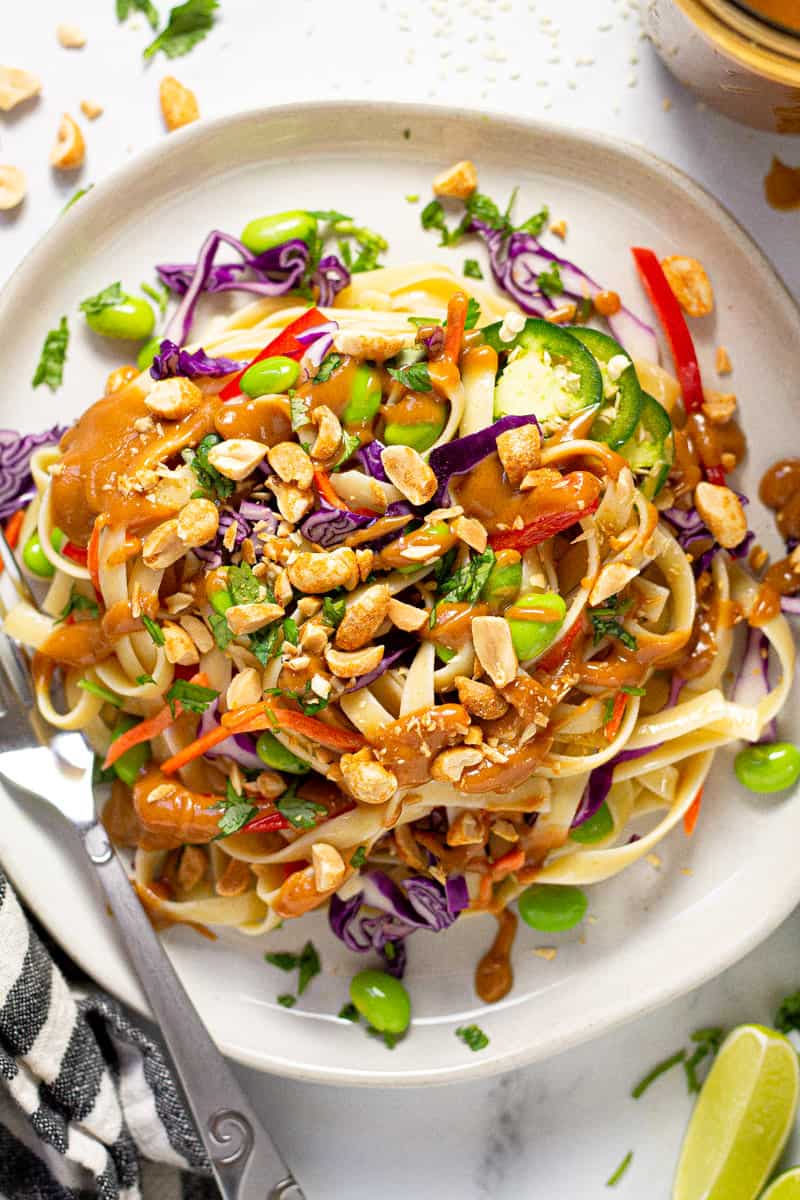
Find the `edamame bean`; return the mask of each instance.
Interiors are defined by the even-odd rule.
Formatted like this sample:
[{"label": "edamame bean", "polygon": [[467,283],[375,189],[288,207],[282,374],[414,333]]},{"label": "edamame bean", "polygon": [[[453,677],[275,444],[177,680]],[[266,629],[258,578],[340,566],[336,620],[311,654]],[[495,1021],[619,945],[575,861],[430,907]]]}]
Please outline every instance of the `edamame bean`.
[{"label": "edamame bean", "polygon": [[441,423],[427,422],[421,422],[414,424],[403,424],[395,422],[388,423],[385,427],[383,438],[384,443],[388,445],[407,445],[421,453],[430,448],[440,436],[445,424],[444,419]]},{"label": "edamame bean", "polygon": [[266,731],[259,736],[256,745],[256,751],[259,757],[266,765],[275,769],[295,774],[306,774],[310,768],[310,763],[300,758],[284,747],[272,733]]},{"label": "edamame bean", "polygon": [[359,365],[354,374],[348,402],[342,414],[342,421],[346,424],[365,424],[372,421],[380,406],[382,395],[380,377],[376,371],[365,365]]},{"label": "edamame bean", "polygon": [[271,248],[293,239],[300,239],[308,244],[317,234],[317,219],[307,212],[299,210],[291,210],[253,219],[244,227],[240,239],[251,253],[260,254]]},{"label": "edamame bean", "polygon": [[106,337],[138,341],[151,337],[155,324],[155,317],[151,306],[143,299],[126,294],[120,303],[108,306],[97,312],[86,314],[87,323],[94,332]]},{"label": "edamame bean", "polygon": [[518,911],[523,920],[531,927],[542,931],[551,932],[565,931],[572,928],[581,922],[586,912],[588,902],[584,893],[577,887],[565,885],[534,884],[529,887],[518,897]]},{"label": "edamame bean", "polygon": [[800,749],[792,743],[784,742],[776,742],[749,746],[738,753],[734,762],[735,773],[740,783],[751,791],[757,793],[773,793],[792,787],[800,778]]},{"label": "edamame bean", "polygon": [[51,578],[55,572],[55,568],[43,551],[37,530],[34,530],[25,543],[22,554],[24,564],[30,572],[42,578]]},{"label": "edamame bean", "polygon": [[514,601],[520,590],[522,579],[522,566],[521,561],[517,555],[516,561],[504,562],[500,556],[510,554],[517,554],[513,551],[501,551],[482,590],[481,598],[494,608],[503,608]]},{"label": "edamame bean", "polygon": [[240,381],[240,389],[252,399],[263,395],[284,393],[294,386],[299,376],[299,364],[292,359],[284,356],[272,356],[254,364],[245,372]]},{"label": "edamame bean", "polygon": [[150,368],[156,355],[159,351],[161,340],[159,337],[153,337],[146,342],[139,351],[136,362],[139,370],[144,371]]},{"label": "edamame bean", "polygon": [[[151,752],[149,743],[143,742],[130,748],[116,760],[113,766],[114,771],[119,779],[130,786],[135,783],[141,769],[151,759]],[[138,724],[141,719],[127,714],[120,714],[112,732],[112,742]]]},{"label": "edamame bean", "polygon": [[[551,645],[560,631],[566,612],[566,606],[563,599],[558,593],[546,592],[529,594],[518,599],[512,609],[508,610],[507,617],[515,650],[520,661],[526,661],[539,655]],[[544,615],[552,616],[553,620],[514,618],[511,614],[526,609],[537,610]]]},{"label": "edamame bean", "polygon": [[224,614],[233,604],[233,599],[228,590],[224,588],[219,589],[207,593],[207,598],[213,609],[220,614]]},{"label": "edamame bean", "polygon": [[571,840],[584,844],[590,844],[602,840],[610,835],[613,831],[614,826],[613,819],[607,804],[603,802],[596,812],[579,826],[572,830],[569,835]]},{"label": "edamame bean", "polygon": [[51,544],[56,551],[56,552],[60,553],[64,544],[68,540],[65,533],[59,527],[53,527],[50,538]]},{"label": "edamame bean", "polygon": [[410,1019],[410,998],[404,986],[396,979],[382,971],[367,969],[357,974],[352,980],[350,986],[351,1001],[359,1012],[373,1028],[381,1032],[396,1034],[401,1034],[407,1029]]}]

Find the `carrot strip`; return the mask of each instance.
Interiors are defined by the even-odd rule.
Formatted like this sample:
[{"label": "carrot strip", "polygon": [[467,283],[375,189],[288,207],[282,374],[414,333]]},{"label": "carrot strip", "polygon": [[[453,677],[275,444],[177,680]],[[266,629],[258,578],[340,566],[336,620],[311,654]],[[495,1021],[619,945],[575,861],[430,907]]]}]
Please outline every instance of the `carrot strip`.
[{"label": "carrot strip", "polygon": [[683,816],[683,821],[684,831],[687,837],[691,837],[695,829],[698,819],[702,803],[703,793],[703,787],[701,786],[691,804]]},{"label": "carrot strip", "polygon": [[625,713],[627,702],[627,697],[624,692],[619,692],[615,695],[613,708],[611,716],[604,726],[604,735],[607,741],[613,741],[618,732]]},{"label": "carrot strip", "polygon": [[318,470],[314,472],[314,482],[320,497],[325,500],[331,505],[340,509],[348,511],[348,507],[335,491],[330,482],[328,475],[324,471]]},{"label": "carrot strip", "polygon": [[467,312],[468,298],[464,292],[456,292],[451,298],[448,304],[447,324],[442,356],[452,362],[457,363],[460,357]]},{"label": "carrot strip", "polygon": [[[144,720],[115,739],[110,746],[103,764],[103,769],[107,769],[129,749],[144,741],[149,741],[163,733],[183,712],[180,702],[176,700],[174,717],[169,705],[165,705],[161,710],[152,717]],[[190,681],[202,686],[208,686],[209,680],[205,672],[197,672]]]},{"label": "carrot strip", "polygon": [[[7,521],[3,531],[7,543],[12,550],[18,547],[25,510],[21,509],[14,513]],[[5,567],[0,560],[0,573],[1,575]]]},{"label": "carrot strip", "polygon": [[517,870],[524,865],[525,859],[524,851],[520,847],[506,853],[494,862],[491,869],[491,878],[495,882],[504,878]]},{"label": "carrot strip", "polygon": [[102,599],[99,576],[99,539],[101,530],[108,520],[103,515],[96,517],[87,548],[87,555],[86,564],[97,596]]}]

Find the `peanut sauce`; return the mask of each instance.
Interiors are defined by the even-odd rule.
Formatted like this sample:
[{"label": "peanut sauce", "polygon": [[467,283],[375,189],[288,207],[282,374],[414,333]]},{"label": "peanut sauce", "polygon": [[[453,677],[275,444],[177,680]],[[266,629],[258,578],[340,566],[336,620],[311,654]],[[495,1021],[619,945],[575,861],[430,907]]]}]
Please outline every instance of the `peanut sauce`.
[{"label": "peanut sauce", "polygon": [[495,1003],[502,999],[511,989],[513,982],[513,973],[510,960],[510,955],[518,923],[517,915],[506,909],[496,914],[498,930],[492,946],[482,958],[477,966],[475,976],[475,988],[478,995],[485,1003]]},{"label": "peanut sauce", "polygon": [[255,398],[242,395],[216,405],[214,416],[214,429],[222,438],[241,438],[254,440],[270,446],[292,439],[292,433],[289,400],[282,396],[266,395]]},{"label": "peanut sauce", "polygon": [[457,703],[448,703],[410,713],[382,727],[377,735],[378,743],[374,748],[377,759],[396,775],[400,787],[415,786],[430,780],[430,766],[437,754],[446,748],[462,741],[469,727],[469,717],[463,706]]},{"label": "peanut sauce", "polygon": [[444,424],[447,414],[447,407],[430,392],[425,393],[413,391],[408,391],[396,402],[385,407],[383,416],[386,424],[396,424],[406,426],[429,424],[439,427]]},{"label": "peanut sauce", "polygon": [[786,539],[800,538],[800,458],[786,458],[778,461],[765,472],[759,488],[759,495],[762,502],[776,513],[776,522],[781,535]]},{"label": "peanut sauce", "polygon": [[764,190],[768,204],[775,209],[781,211],[789,211],[800,208],[800,167],[791,167],[781,161],[777,156],[773,156],[771,167],[764,179]]},{"label": "peanut sauce", "polygon": [[65,665],[79,667],[90,666],[109,658],[113,652],[113,642],[104,631],[102,622],[98,617],[93,619],[78,621],[71,624],[63,623],[56,626],[46,639],[40,649],[40,654]]},{"label": "peanut sauce", "polygon": [[430,640],[456,651],[462,648],[471,639],[471,625],[473,618],[486,615],[489,611],[487,604],[470,604],[463,602],[450,602],[444,601],[436,609],[436,624],[432,627],[426,624],[420,632],[420,637],[424,640]]},{"label": "peanut sauce", "polygon": [[477,517],[491,534],[501,528],[511,528],[520,521],[522,525],[532,524],[537,517],[564,511],[581,511],[590,507],[600,494],[602,485],[600,480],[590,472],[581,470],[573,471],[558,478],[545,479],[534,488],[526,492],[515,491],[509,483],[497,454],[493,453],[486,457],[467,473],[452,479],[450,489],[454,504],[461,505],[468,516]]},{"label": "peanut sauce", "polygon": [[696,583],[697,607],[692,631],[683,660],[678,667],[677,672],[682,679],[698,678],[711,668],[717,653],[716,630],[719,620],[719,597],[710,574],[703,571]]},{"label": "peanut sauce", "polygon": [[796,595],[800,590],[800,571],[794,565],[789,556],[778,561],[770,566],[761,584],[749,617],[749,623],[756,627],[761,627],[781,612],[781,596]]}]

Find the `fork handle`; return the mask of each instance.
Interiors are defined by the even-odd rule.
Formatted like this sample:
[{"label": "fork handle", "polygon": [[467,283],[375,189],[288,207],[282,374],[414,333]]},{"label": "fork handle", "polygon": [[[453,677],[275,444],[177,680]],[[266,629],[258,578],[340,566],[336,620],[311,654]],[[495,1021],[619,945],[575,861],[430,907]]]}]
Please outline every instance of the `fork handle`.
[{"label": "fork handle", "polygon": [[133,965],[171,1055],[224,1200],[306,1200],[303,1193],[214,1042],[181,983],[130,882],[125,867],[114,850],[103,826],[98,822],[82,832],[85,849],[96,868]]}]

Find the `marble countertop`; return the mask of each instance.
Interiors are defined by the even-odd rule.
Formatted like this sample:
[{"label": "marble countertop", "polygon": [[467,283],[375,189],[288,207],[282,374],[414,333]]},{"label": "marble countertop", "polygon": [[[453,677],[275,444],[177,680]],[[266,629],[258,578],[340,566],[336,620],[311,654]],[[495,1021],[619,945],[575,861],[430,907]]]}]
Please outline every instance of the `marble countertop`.
[{"label": "marble countertop", "polygon": [[[140,17],[123,29],[116,24],[113,0],[41,0],[18,8],[4,32],[3,62],[32,69],[43,79],[44,95],[34,107],[0,118],[0,161],[24,168],[30,192],[22,210],[0,216],[0,280],[4,279],[53,220],[77,183],[54,177],[46,161],[60,115],[86,98],[104,105],[104,115],[87,128],[88,157],[78,183],[97,181],[126,157],[163,136],[157,98],[158,81],[169,70],[196,91],[204,117],[257,105],[326,98],[361,99],[366,104],[379,99],[422,101],[541,117],[623,136],[676,163],[715,194],[753,234],[799,296],[798,214],[776,214],[763,202],[762,181],[774,153],[800,161],[800,143],[741,128],[705,109],[673,81],[641,35],[636,0],[382,0],[341,0],[335,5],[308,0],[224,0],[216,32],[186,58],[143,66],[140,54],[149,33]],[[607,1194],[605,1181],[630,1149],[634,1158],[616,1194],[665,1200],[691,1102],[679,1069],[659,1080],[639,1102],[629,1098],[632,1085],[650,1065],[681,1047],[697,1026],[770,1020],[781,997],[800,986],[797,913],[750,957],[689,996],[556,1059],[485,1082],[424,1090],[352,1090],[291,1082],[239,1071],[312,1200],[431,1197],[593,1200]],[[80,23],[89,37],[83,50],[60,48],[54,32],[59,20]]]}]

